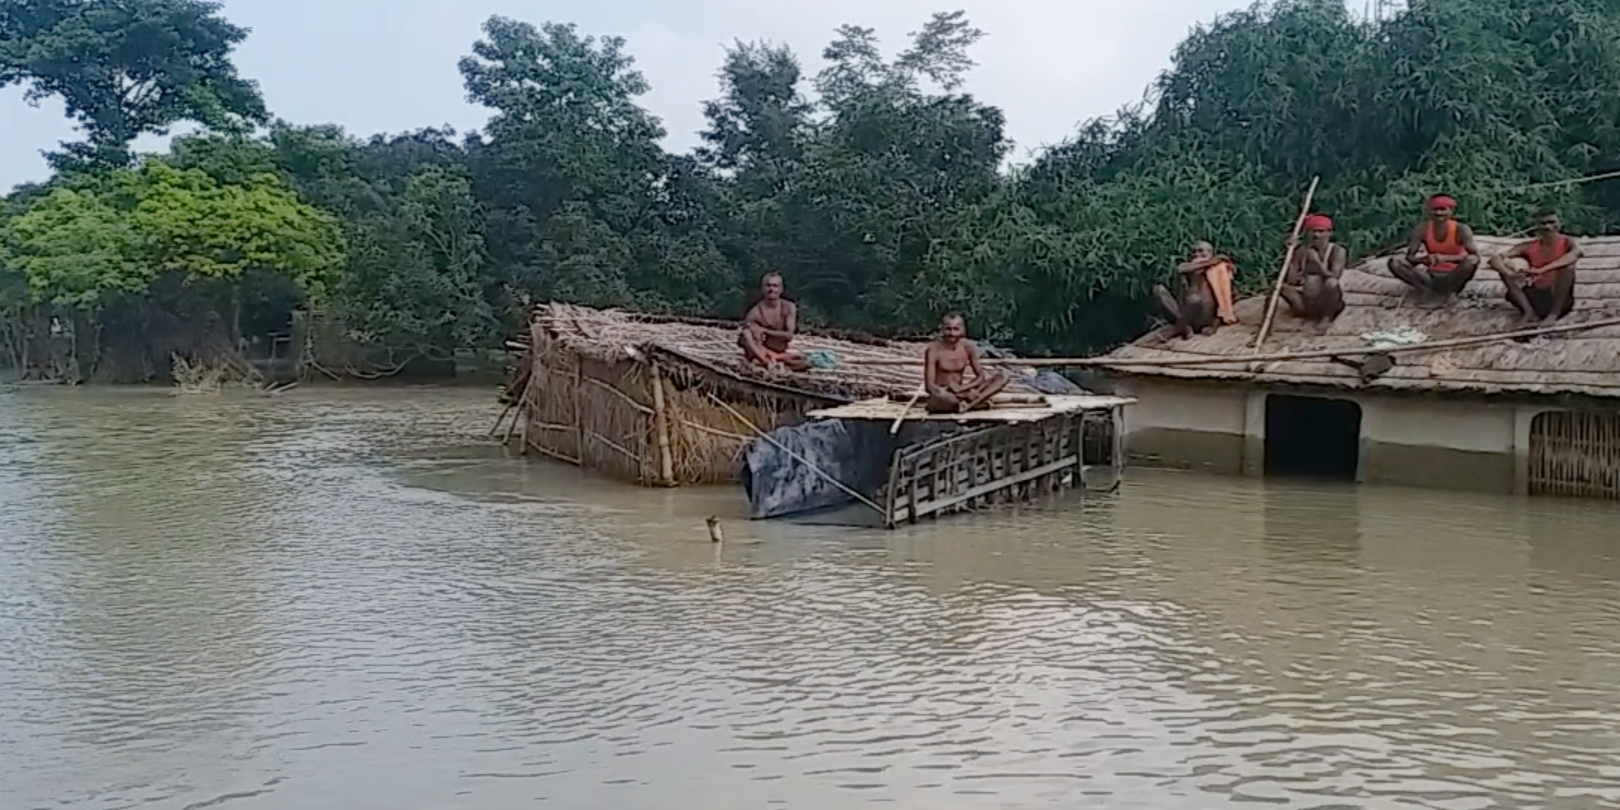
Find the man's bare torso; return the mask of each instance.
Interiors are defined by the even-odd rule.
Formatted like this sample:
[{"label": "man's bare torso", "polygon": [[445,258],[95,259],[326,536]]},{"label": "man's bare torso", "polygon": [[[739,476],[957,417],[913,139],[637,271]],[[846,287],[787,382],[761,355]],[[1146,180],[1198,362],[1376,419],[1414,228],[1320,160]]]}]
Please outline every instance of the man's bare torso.
[{"label": "man's bare torso", "polygon": [[933,366],[936,386],[951,390],[959,390],[964,387],[964,376],[976,351],[976,347],[969,341],[965,339],[953,345],[937,340],[930,344],[926,351],[926,361]]},{"label": "man's bare torso", "polygon": [[[783,332],[788,331],[795,305],[791,301],[779,300],[773,305],[768,301],[760,301],[750,311],[746,319],[748,323],[758,325],[775,332]],[[762,342],[770,350],[778,352],[787,351],[791,341],[775,335],[765,335]]]}]

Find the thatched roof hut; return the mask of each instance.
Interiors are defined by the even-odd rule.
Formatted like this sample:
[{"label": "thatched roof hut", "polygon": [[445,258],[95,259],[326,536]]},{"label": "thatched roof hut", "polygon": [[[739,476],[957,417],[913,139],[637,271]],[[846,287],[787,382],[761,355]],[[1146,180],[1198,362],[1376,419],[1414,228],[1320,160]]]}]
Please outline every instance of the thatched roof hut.
[{"label": "thatched roof hut", "polygon": [[[1312,431],[1339,430],[1340,421],[1325,416],[1285,418],[1277,396],[1330,398],[1349,405],[1345,452],[1358,480],[1411,483],[1412,479],[1475,482],[1467,487],[1524,491],[1620,491],[1620,419],[1614,399],[1620,399],[1620,326],[1608,326],[1521,342],[1508,340],[1400,355],[1389,372],[1367,378],[1345,363],[1326,357],[1249,363],[1267,301],[1259,296],[1237,303],[1240,324],[1182,341],[1161,328],[1109,355],[1130,360],[1233,357],[1225,364],[1114,368],[1123,388],[1141,401],[1128,417],[1134,458],[1259,473],[1277,459],[1284,426],[1295,425],[1289,441],[1310,446]],[[1280,306],[1263,353],[1328,352],[1354,363],[1381,346],[1495,335],[1513,330],[1518,322],[1498,275],[1483,266],[1455,303],[1426,303],[1389,272],[1387,257],[1372,260],[1345,272],[1346,310],[1320,335]],[[1575,310],[1561,325],[1620,317],[1620,238],[1580,239],[1586,253],[1577,274]],[[1437,470],[1422,460],[1432,448],[1452,453],[1455,469]],[[1480,236],[1485,254],[1503,253],[1518,240]],[[1576,452],[1576,444],[1613,432],[1613,446]],[[1415,452],[1386,452],[1392,446]]]},{"label": "thatched roof hut", "polygon": [[[739,324],[663,317],[553,303],[535,308],[511,395],[521,403],[518,425],[523,447],[568,462],[604,471],[615,477],[648,485],[715,483],[735,481],[740,450],[761,431],[799,423],[810,410],[920,389],[924,343],[873,339],[855,340],[808,332],[794,339],[794,349],[833,360],[832,366],[801,373],[772,373],[748,363],[736,343]],[[1034,392],[1025,381],[1011,384],[1009,391]]]}]

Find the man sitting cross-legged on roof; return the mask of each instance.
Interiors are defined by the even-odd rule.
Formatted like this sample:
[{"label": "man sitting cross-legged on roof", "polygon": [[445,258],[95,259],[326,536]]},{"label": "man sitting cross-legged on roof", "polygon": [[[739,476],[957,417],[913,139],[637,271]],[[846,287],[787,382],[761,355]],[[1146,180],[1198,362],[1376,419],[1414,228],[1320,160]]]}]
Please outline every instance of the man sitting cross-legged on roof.
[{"label": "man sitting cross-legged on roof", "polygon": [[790,349],[790,344],[796,333],[796,305],[783,297],[784,285],[781,274],[773,270],[762,278],[762,298],[748,311],[737,342],[750,361],[768,369],[784,366],[794,371],[804,371],[811,367],[808,360],[801,354]]},{"label": "man sitting cross-legged on roof", "polygon": [[[989,407],[991,398],[1010,384],[1010,377],[998,371],[988,370],[982,366],[978,349],[966,336],[965,321],[962,315],[951,312],[942,319],[939,337],[928,345],[924,354],[924,385],[927,396],[926,409],[929,413],[959,413]],[[964,379],[967,371],[974,373],[971,381]]]},{"label": "man sitting cross-legged on roof", "polygon": [[[1577,263],[1584,254],[1582,248],[1571,238],[1561,233],[1561,220],[1556,212],[1544,209],[1535,219],[1536,238],[1520,243],[1503,255],[1491,257],[1490,264],[1500,275],[1506,287],[1507,298],[1519,312],[1526,324],[1538,323],[1548,327],[1572,311],[1574,303],[1574,286]],[[1510,264],[1510,260],[1521,260],[1526,267],[1522,270]]]},{"label": "man sitting cross-legged on roof", "polygon": [[1455,219],[1456,201],[1447,195],[1435,195],[1428,200],[1430,218],[1412,232],[1405,254],[1391,258],[1389,265],[1392,274],[1423,293],[1448,299],[1460,292],[1477,272],[1481,260],[1472,230]]}]

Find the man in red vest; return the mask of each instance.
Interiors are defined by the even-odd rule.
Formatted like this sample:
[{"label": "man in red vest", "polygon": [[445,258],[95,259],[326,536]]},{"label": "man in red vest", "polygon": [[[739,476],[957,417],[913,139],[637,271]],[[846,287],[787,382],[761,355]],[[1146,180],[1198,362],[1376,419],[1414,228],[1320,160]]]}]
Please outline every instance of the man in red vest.
[{"label": "man in red vest", "polygon": [[1456,201],[1447,195],[1435,195],[1428,200],[1429,219],[1412,231],[1405,254],[1392,257],[1388,265],[1393,275],[1424,293],[1448,299],[1460,292],[1473,277],[1480,265],[1481,259],[1472,230],[1455,219]]},{"label": "man in red vest", "polygon": [[[1540,321],[1541,326],[1549,326],[1572,311],[1574,302],[1574,286],[1577,263],[1584,254],[1582,248],[1571,238],[1561,233],[1561,220],[1556,212],[1544,209],[1535,219],[1536,238],[1519,244],[1503,255],[1490,257],[1490,265],[1502,278],[1506,287],[1507,298],[1519,312],[1527,325]],[[1509,260],[1519,260],[1524,266],[1523,270],[1511,264]]]}]

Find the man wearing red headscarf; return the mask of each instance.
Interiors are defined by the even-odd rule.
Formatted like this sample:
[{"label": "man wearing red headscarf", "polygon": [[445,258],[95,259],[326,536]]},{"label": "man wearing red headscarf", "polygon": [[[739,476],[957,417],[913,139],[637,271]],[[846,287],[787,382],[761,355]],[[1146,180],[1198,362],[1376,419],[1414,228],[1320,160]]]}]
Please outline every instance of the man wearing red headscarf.
[{"label": "man wearing red headscarf", "polygon": [[1334,222],[1323,214],[1312,214],[1305,219],[1304,228],[1308,235],[1307,244],[1296,248],[1281,291],[1282,296],[1295,316],[1322,330],[1343,311],[1345,305],[1340,279],[1347,264],[1347,250],[1333,241]]},{"label": "man wearing red headscarf", "polygon": [[1429,219],[1412,231],[1405,254],[1392,257],[1388,265],[1393,275],[1424,293],[1445,298],[1457,295],[1472,278],[1481,264],[1481,260],[1472,229],[1454,219],[1457,203],[1449,196],[1438,194],[1428,199]]}]

